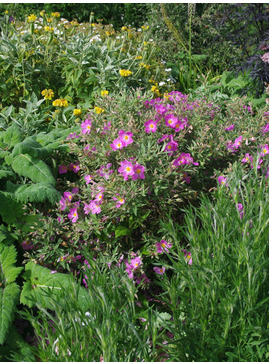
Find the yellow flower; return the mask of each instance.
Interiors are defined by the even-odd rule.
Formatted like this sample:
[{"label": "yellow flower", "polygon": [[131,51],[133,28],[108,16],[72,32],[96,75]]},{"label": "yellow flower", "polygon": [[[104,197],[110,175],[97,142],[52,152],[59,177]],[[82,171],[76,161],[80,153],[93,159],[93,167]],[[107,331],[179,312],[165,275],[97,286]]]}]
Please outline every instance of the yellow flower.
[{"label": "yellow flower", "polygon": [[45,26],[44,25],[44,30],[47,32],[53,32],[54,30],[54,28],[53,27]]},{"label": "yellow flower", "polygon": [[73,113],[74,113],[75,116],[80,116],[82,112],[81,109],[74,109]]},{"label": "yellow flower", "polygon": [[36,20],[37,16],[34,14],[30,14],[32,15],[28,16],[28,22],[34,22]]},{"label": "yellow flower", "polygon": [[108,31],[105,32],[107,36],[110,36],[112,34]]},{"label": "yellow flower", "polygon": [[147,46],[148,43],[145,41],[143,42],[144,46]]},{"label": "yellow flower", "polygon": [[121,69],[119,72],[122,77],[127,77],[131,75],[133,73],[129,70]]},{"label": "yellow flower", "polygon": [[126,31],[127,29],[126,25],[125,27],[124,25],[121,29],[122,31]]},{"label": "yellow flower", "polygon": [[57,18],[61,17],[60,16],[60,13],[58,12],[55,12],[51,13],[51,16]]},{"label": "yellow flower", "polygon": [[94,23],[91,24],[92,27],[96,27],[96,24]]},{"label": "yellow flower", "polygon": [[103,97],[109,94],[109,91],[105,90],[102,90],[101,93],[102,98]]},{"label": "yellow flower", "polygon": [[148,30],[149,28],[149,26],[142,26],[140,27],[144,30]]},{"label": "yellow flower", "polygon": [[134,58],[138,60],[142,59],[142,57],[143,56],[139,55]]},{"label": "yellow flower", "polygon": [[94,110],[95,113],[100,114],[105,111],[105,110],[99,107],[95,107]]},{"label": "yellow flower", "polygon": [[72,25],[76,27],[80,25],[79,24],[76,20],[72,20],[71,23]]},{"label": "yellow flower", "polygon": [[43,10],[40,12],[40,16],[43,17],[45,13],[45,10]]},{"label": "yellow flower", "polygon": [[52,22],[52,18],[47,18],[47,22],[50,23]]},{"label": "yellow flower", "polygon": [[60,107],[67,107],[68,105],[68,104],[67,100],[63,98],[64,99],[57,99],[53,101],[53,106]]},{"label": "yellow flower", "polygon": [[7,9],[4,13],[7,15],[9,13]]},{"label": "yellow flower", "polygon": [[44,89],[41,93],[44,97],[45,100],[50,100],[54,97],[54,93],[52,89]]},{"label": "yellow flower", "polygon": [[141,63],[138,65],[147,69],[151,68],[150,67],[150,65],[146,64],[142,62],[143,63]]},{"label": "yellow flower", "polygon": [[165,99],[169,100],[170,95],[169,97],[168,92],[165,92],[167,93],[163,93],[165,94],[163,95]]}]

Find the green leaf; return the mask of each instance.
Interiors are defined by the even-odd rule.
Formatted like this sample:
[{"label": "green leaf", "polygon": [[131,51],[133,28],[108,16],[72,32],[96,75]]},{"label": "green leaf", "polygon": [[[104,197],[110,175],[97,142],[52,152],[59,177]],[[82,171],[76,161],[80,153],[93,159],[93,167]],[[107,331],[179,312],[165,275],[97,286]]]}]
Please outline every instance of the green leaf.
[{"label": "green leaf", "polygon": [[[30,308],[37,304],[47,308],[53,309],[52,301],[48,300],[48,295],[53,297],[55,300],[59,299],[65,295],[66,300],[70,295],[73,289],[72,282],[73,278],[71,275],[60,273],[51,274],[50,269],[40,266],[32,262],[28,262],[25,267],[25,272],[23,276],[26,281],[23,286],[20,298],[20,302],[26,305]],[[82,287],[79,287],[78,302],[82,309],[87,309],[88,292]]]},{"label": "green leaf", "polygon": [[11,165],[14,171],[20,175],[30,178],[32,181],[37,183],[42,182],[49,183],[55,186],[56,182],[49,167],[48,167],[46,163],[41,160],[34,158],[27,154],[21,154],[16,156],[13,160]]},{"label": "green leaf", "polygon": [[22,217],[23,215],[22,204],[15,200],[15,196],[11,193],[0,191],[0,215],[1,215],[4,222],[8,224],[12,224]]},{"label": "green leaf", "polygon": [[61,195],[60,194],[51,184],[47,183],[41,183],[38,183],[30,185],[13,185],[16,186],[16,190],[14,191],[14,195],[17,200],[24,203],[29,202],[34,202],[38,203],[43,202],[47,200],[54,204],[59,201]]},{"label": "green leaf", "polygon": [[15,308],[18,302],[19,294],[20,290],[18,285],[16,283],[12,283],[3,288],[0,288],[0,345],[3,345],[4,342],[10,326],[13,321]]},{"label": "green leaf", "polygon": [[115,236],[116,238],[121,236],[128,235],[130,234],[130,230],[124,226],[118,226],[115,231]]},{"label": "green leaf", "polygon": [[14,124],[8,128],[5,132],[1,132],[0,135],[0,140],[3,140],[6,145],[7,143],[7,145],[9,149],[11,148],[18,143],[22,142],[23,136],[19,126],[16,124]]},{"label": "green leaf", "polygon": [[12,152],[12,156],[14,157],[20,154],[28,154],[32,156],[33,157],[45,158],[49,156],[49,153],[46,148],[42,147],[38,142],[31,138],[26,138],[23,142],[16,144]]}]

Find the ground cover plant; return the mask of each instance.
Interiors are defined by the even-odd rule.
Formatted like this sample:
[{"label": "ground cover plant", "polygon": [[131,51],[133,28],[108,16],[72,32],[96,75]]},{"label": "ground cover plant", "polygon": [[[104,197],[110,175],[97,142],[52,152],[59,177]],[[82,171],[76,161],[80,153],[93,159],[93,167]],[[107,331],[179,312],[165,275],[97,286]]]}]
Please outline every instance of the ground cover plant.
[{"label": "ground cover plant", "polygon": [[[261,99],[252,99],[250,95],[242,97],[240,89],[250,83],[246,75],[235,78],[226,70],[219,77],[219,69],[210,79],[202,73],[192,54],[191,37],[183,59],[188,66],[187,74],[202,85],[197,87],[189,81],[181,83],[182,88],[177,90],[171,71],[159,56],[157,44],[150,37],[151,27],[145,23],[138,29],[127,25],[117,30],[96,20],[92,13],[89,24],[66,20],[57,12],[27,15],[25,22],[11,19],[7,9],[1,20],[0,56],[1,60],[0,88],[1,98],[0,129],[0,360],[28,361],[266,361],[269,355],[268,326],[268,237],[269,113],[266,101],[267,89]],[[194,9],[189,8],[189,35],[191,31]]]}]

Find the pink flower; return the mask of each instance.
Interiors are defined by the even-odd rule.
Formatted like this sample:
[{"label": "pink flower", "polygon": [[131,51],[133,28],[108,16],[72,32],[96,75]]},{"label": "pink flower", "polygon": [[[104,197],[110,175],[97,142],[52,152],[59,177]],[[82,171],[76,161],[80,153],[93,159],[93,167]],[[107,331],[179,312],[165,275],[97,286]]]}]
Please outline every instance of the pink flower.
[{"label": "pink flower", "polygon": [[190,265],[192,265],[192,255],[189,251],[188,253],[184,248],[183,252],[184,252],[185,259],[186,257],[186,262]]},{"label": "pink flower", "polygon": [[231,124],[229,127],[225,128],[225,131],[230,131],[234,129],[234,124]]},{"label": "pink flower", "polygon": [[118,170],[118,172],[122,174],[124,178],[124,180],[128,180],[129,176],[133,176],[135,174],[134,170],[133,165],[132,163],[126,160],[121,162],[120,161],[121,166]]},{"label": "pink flower", "polygon": [[116,201],[116,208],[118,208],[125,203],[125,200],[123,198],[119,198],[113,197],[113,200]]},{"label": "pink flower", "polygon": [[155,107],[156,112],[161,115],[164,115],[167,111],[166,107],[164,105],[160,104],[156,104]]},{"label": "pink flower", "polygon": [[76,208],[71,208],[69,214],[68,213],[68,218],[70,219],[72,223],[75,223],[78,219],[78,213]]},{"label": "pink flower", "polygon": [[145,168],[144,166],[137,164],[135,164],[133,168],[135,173],[132,176],[132,180],[135,180],[139,178],[140,179],[145,179],[145,173],[144,175]]},{"label": "pink flower", "polygon": [[99,205],[98,201],[94,201],[96,200],[92,201],[91,201],[89,205],[89,209],[91,210],[92,214],[99,214],[101,211],[100,205]]},{"label": "pink flower", "polygon": [[69,166],[70,171],[71,170],[75,173],[77,173],[80,169],[79,165],[71,163]]},{"label": "pink flower", "polygon": [[114,140],[112,144],[110,144],[110,145],[113,150],[122,149],[124,146],[122,140],[119,138],[118,138]]},{"label": "pink flower", "polygon": [[169,155],[172,155],[175,150],[176,152],[178,145],[178,143],[173,140],[173,141],[168,142],[166,146],[165,147],[164,151],[167,151]]},{"label": "pink flower", "polygon": [[140,257],[136,257],[136,258],[131,259],[130,263],[130,267],[135,270],[141,266],[142,264],[141,258]]},{"label": "pink flower", "polygon": [[66,201],[71,201],[73,197],[72,193],[68,192],[64,192],[63,196]]},{"label": "pink flower", "polygon": [[64,211],[67,205],[66,200],[63,196],[59,202],[61,211]]},{"label": "pink flower", "polygon": [[132,140],[133,133],[131,132],[125,132],[124,130],[120,130],[119,133],[119,137],[123,144],[123,146],[126,146],[132,143],[133,143],[133,138]]},{"label": "pink flower", "polygon": [[107,180],[109,180],[110,176],[113,172],[113,170],[110,170],[110,168],[112,165],[113,164],[109,163],[105,166],[106,165],[101,166],[99,170],[96,172],[100,175],[99,176],[103,177]]},{"label": "pink flower", "polygon": [[243,163],[252,162],[253,162],[253,159],[251,155],[248,154],[250,153],[247,153],[244,158],[243,158],[241,162]]},{"label": "pink flower", "polygon": [[243,205],[240,203],[239,202],[236,206],[239,213],[241,220],[243,217],[244,212],[243,209]]},{"label": "pink flower", "polygon": [[269,154],[269,149],[268,144],[266,144],[263,146],[261,145],[260,147],[262,151],[261,151],[260,155],[261,157],[267,154]]},{"label": "pink flower", "polygon": [[92,124],[91,120],[87,119],[82,123],[81,122],[82,134],[89,134],[91,130]]},{"label": "pink flower", "polygon": [[169,243],[165,240],[161,240],[161,241],[156,243],[157,251],[157,253],[169,252],[169,248],[173,247],[171,246],[173,245]]},{"label": "pink flower", "polygon": [[174,128],[176,132],[177,132],[184,129],[188,124],[187,123],[187,118],[183,118],[185,119],[179,120],[179,118],[174,127]]},{"label": "pink flower", "polygon": [[239,148],[241,145],[243,137],[242,136],[238,136],[240,137],[236,138],[233,144],[233,147],[235,147],[235,149]]},{"label": "pink flower", "polygon": [[79,192],[79,188],[78,187],[74,187],[73,189],[72,187],[71,193],[73,194],[77,194]]},{"label": "pink flower", "polygon": [[176,125],[179,121],[177,117],[176,117],[172,114],[169,114],[165,115],[165,122],[166,126],[168,126],[172,128],[175,128]]},{"label": "pink flower", "polygon": [[59,167],[59,174],[63,174],[67,173],[68,168],[67,167],[67,166],[62,165],[60,166]]},{"label": "pink flower", "polygon": [[220,184],[221,186],[225,184],[225,182],[227,187],[227,182],[226,184],[227,179],[223,176],[219,176],[218,179],[219,186]]},{"label": "pink flower", "polygon": [[145,125],[145,132],[148,133],[152,132],[156,132],[157,126],[157,122],[152,120],[148,120],[150,121],[145,122],[144,127]]},{"label": "pink flower", "polygon": [[23,241],[21,245],[23,249],[27,251],[33,249],[34,245],[31,245],[31,242],[28,240],[24,240],[26,241]]},{"label": "pink flower", "polygon": [[86,182],[86,184],[90,184],[88,183],[92,182],[92,176],[90,175],[85,175],[84,178]]},{"label": "pink flower", "polygon": [[164,275],[165,271],[165,267],[160,267],[162,268],[156,267],[154,267],[153,270],[154,270],[156,274],[163,275]]},{"label": "pink flower", "polygon": [[265,133],[269,131],[269,124],[267,124],[263,127],[262,127],[261,131],[263,132],[261,133]]}]

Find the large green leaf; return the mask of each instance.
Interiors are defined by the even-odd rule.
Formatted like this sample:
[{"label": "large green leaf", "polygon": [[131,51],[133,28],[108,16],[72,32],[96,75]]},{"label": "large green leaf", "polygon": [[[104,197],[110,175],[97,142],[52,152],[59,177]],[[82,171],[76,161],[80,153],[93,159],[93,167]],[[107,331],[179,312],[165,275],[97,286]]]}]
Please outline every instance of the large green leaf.
[{"label": "large green leaf", "polygon": [[30,178],[34,182],[38,183],[43,182],[52,184],[54,186],[56,185],[56,181],[53,176],[51,171],[47,164],[43,161],[33,157],[27,154],[20,154],[15,157],[12,162],[11,165],[14,171],[20,175]]},{"label": "large green leaf", "polygon": [[22,205],[20,202],[16,201],[13,193],[11,193],[0,191],[0,215],[2,216],[2,220],[6,223],[8,224],[12,224],[22,217],[23,215]]},{"label": "large green leaf", "polygon": [[22,141],[23,137],[22,133],[19,126],[15,124],[14,124],[7,129],[7,130],[0,133],[0,140],[3,140],[6,145],[7,145],[9,149],[11,148],[18,143]]},{"label": "large green leaf", "polygon": [[[23,286],[20,298],[20,302],[31,308],[36,303],[44,307],[52,309],[53,308],[52,301],[49,300],[49,296],[57,300],[61,299],[64,296],[66,300],[74,290],[73,279],[69,274],[57,273],[52,274],[50,269],[41,266],[32,262],[28,262],[25,267],[25,272],[23,276],[26,281]],[[79,287],[78,302],[81,308],[86,310],[87,308],[88,293],[83,287]]]},{"label": "large green leaf", "polygon": [[32,157],[45,158],[49,156],[49,153],[46,148],[42,147],[39,143],[32,138],[26,138],[23,142],[16,144],[12,152],[12,156],[14,157],[20,154],[28,154],[32,156]]},{"label": "large green leaf", "polygon": [[[51,202],[53,204],[59,201],[60,197],[61,197],[60,193],[56,190],[52,184],[48,183],[44,183],[40,182],[42,183],[38,183],[30,185],[14,185],[13,183],[14,191],[14,195],[17,200],[24,203],[29,202],[34,202],[38,203],[43,202],[47,200]],[[11,183],[9,183],[10,187]]]}]

